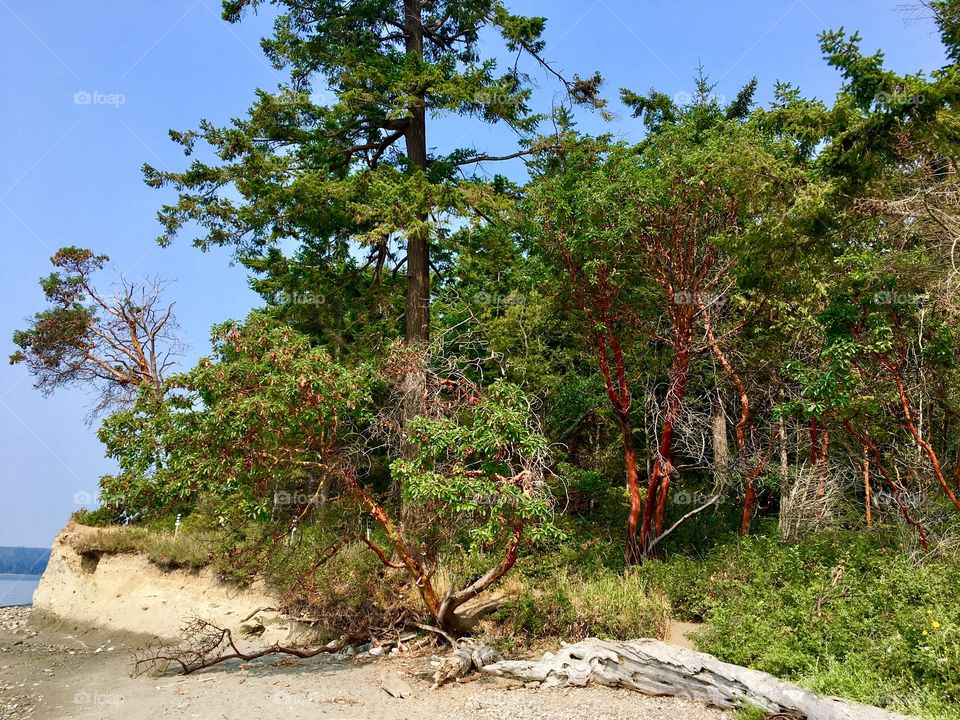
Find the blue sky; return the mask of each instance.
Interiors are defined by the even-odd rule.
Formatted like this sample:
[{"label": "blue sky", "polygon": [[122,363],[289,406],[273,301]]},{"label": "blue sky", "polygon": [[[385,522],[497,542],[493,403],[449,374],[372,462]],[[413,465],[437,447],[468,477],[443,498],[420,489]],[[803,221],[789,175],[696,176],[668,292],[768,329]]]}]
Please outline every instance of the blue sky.
[{"label": "blue sky", "polygon": [[[282,78],[261,55],[257,39],[269,30],[269,11],[236,27],[220,20],[217,0],[0,0],[0,242],[4,260],[0,270],[0,356],[13,351],[10,336],[43,302],[37,279],[49,272],[49,257],[62,245],[80,245],[112,256],[112,270],[134,278],[158,274],[175,282],[169,289],[189,349],[184,367],[206,352],[209,326],[226,318],[241,317],[257,302],[240,267],[231,267],[227,251],[203,253],[191,247],[189,234],[167,249],[157,247],[156,209],[172,196],[144,186],[140,170],[144,162],[163,168],[182,168],[184,157],[167,136],[168,129],[191,129],[201,117],[221,123],[246,111],[256,87],[273,88]],[[759,80],[758,100],[768,102],[776,80],[790,80],[810,96],[831,98],[840,79],[820,58],[816,35],[823,28],[859,29],[867,50],[883,48],[892,67],[901,71],[932,70],[945,62],[931,22],[907,18],[900,8],[905,0],[770,0],[711,2],[704,0],[556,0],[550,3],[516,0],[508,3],[515,11],[549,16],[547,57],[568,73],[600,70],[608,81],[606,92],[620,118],[607,126],[593,118],[584,127],[635,137],[639,127],[616,101],[616,89],[624,86],[640,91],[655,87],[671,95],[692,92],[692,77],[701,63],[717,85],[716,92],[729,98],[754,74]],[[43,399],[22,366],[0,366],[0,545],[47,546],[79,502],[95,496],[98,477],[111,469],[91,426],[84,424],[91,402],[81,391],[65,391]],[[510,136],[464,119],[447,122],[429,138],[435,145],[472,144],[499,150],[510,145]],[[547,106],[558,89],[534,71],[542,86],[537,101]]]}]

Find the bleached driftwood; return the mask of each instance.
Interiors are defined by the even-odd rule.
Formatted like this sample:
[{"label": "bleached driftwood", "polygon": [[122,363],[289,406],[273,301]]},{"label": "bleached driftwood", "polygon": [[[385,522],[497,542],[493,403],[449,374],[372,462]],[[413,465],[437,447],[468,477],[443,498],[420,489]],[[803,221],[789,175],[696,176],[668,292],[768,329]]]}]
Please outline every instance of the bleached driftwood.
[{"label": "bleached driftwood", "polygon": [[450,655],[441,660],[434,675],[434,683],[431,689],[436,689],[449,680],[456,680],[475,670],[480,671],[486,666],[500,661],[501,657],[497,652],[488,646],[484,645],[479,647],[463,646],[457,649]]},{"label": "bleached driftwood", "polygon": [[540,661],[503,661],[483,666],[483,673],[551,686],[584,686],[590,683],[629,689],[653,696],[676,696],[704,702],[722,708],[733,708],[747,702],[771,712],[798,711],[811,720],[905,720],[905,716],[835,698],[821,696],[780,680],[769,674],[722,662],[710,655],[681,648],[657,640],[647,639],[617,642],[591,638],[563,648],[556,654],[547,653]]}]

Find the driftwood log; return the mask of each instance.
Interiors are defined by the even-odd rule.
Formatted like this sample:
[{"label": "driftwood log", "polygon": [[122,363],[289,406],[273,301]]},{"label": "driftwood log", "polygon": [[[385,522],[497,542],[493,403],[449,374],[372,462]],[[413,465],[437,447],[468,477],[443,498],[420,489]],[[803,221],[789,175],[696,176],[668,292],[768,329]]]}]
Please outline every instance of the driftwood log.
[{"label": "driftwood log", "polygon": [[501,660],[501,655],[487,645],[476,647],[466,645],[454,649],[453,653],[440,661],[433,677],[434,683],[431,689],[436,689],[449,680],[458,680],[474,670],[480,671],[486,666]]},{"label": "driftwood log", "polygon": [[710,655],[681,648],[657,640],[643,639],[621,642],[606,641],[590,638],[576,644],[566,646],[555,654],[546,653],[540,661],[502,661],[482,666],[482,673],[550,686],[584,686],[591,683],[628,689],[655,696],[676,696],[703,702],[722,708],[733,708],[748,703],[770,712],[800,712],[810,720],[907,720],[903,715],[830,697],[821,696],[780,680],[769,674],[722,662]]}]

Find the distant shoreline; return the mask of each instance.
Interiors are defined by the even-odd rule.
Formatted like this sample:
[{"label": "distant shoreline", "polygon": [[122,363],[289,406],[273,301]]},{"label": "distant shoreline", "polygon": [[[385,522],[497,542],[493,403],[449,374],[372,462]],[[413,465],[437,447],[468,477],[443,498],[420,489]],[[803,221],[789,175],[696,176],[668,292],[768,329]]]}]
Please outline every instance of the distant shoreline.
[{"label": "distant shoreline", "polygon": [[40,573],[0,573],[0,579],[32,578],[38,578],[38,579],[42,576],[42,572]]},{"label": "distant shoreline", "polygon": [[11,573],[0,573],[0,607],[32,607],[32,597],[41,579],[41,574]]}]

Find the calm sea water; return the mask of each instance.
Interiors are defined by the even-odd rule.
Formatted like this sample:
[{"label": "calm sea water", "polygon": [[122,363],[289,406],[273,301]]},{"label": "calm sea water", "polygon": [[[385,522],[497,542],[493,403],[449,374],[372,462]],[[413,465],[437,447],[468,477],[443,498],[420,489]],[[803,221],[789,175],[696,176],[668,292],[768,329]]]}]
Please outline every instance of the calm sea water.
[{"label": "calm sea water", "polygon": [[0,574],[0,606],[25,605],[32,603],[32,595],[40,580],[40,576],[32,575]]}]

